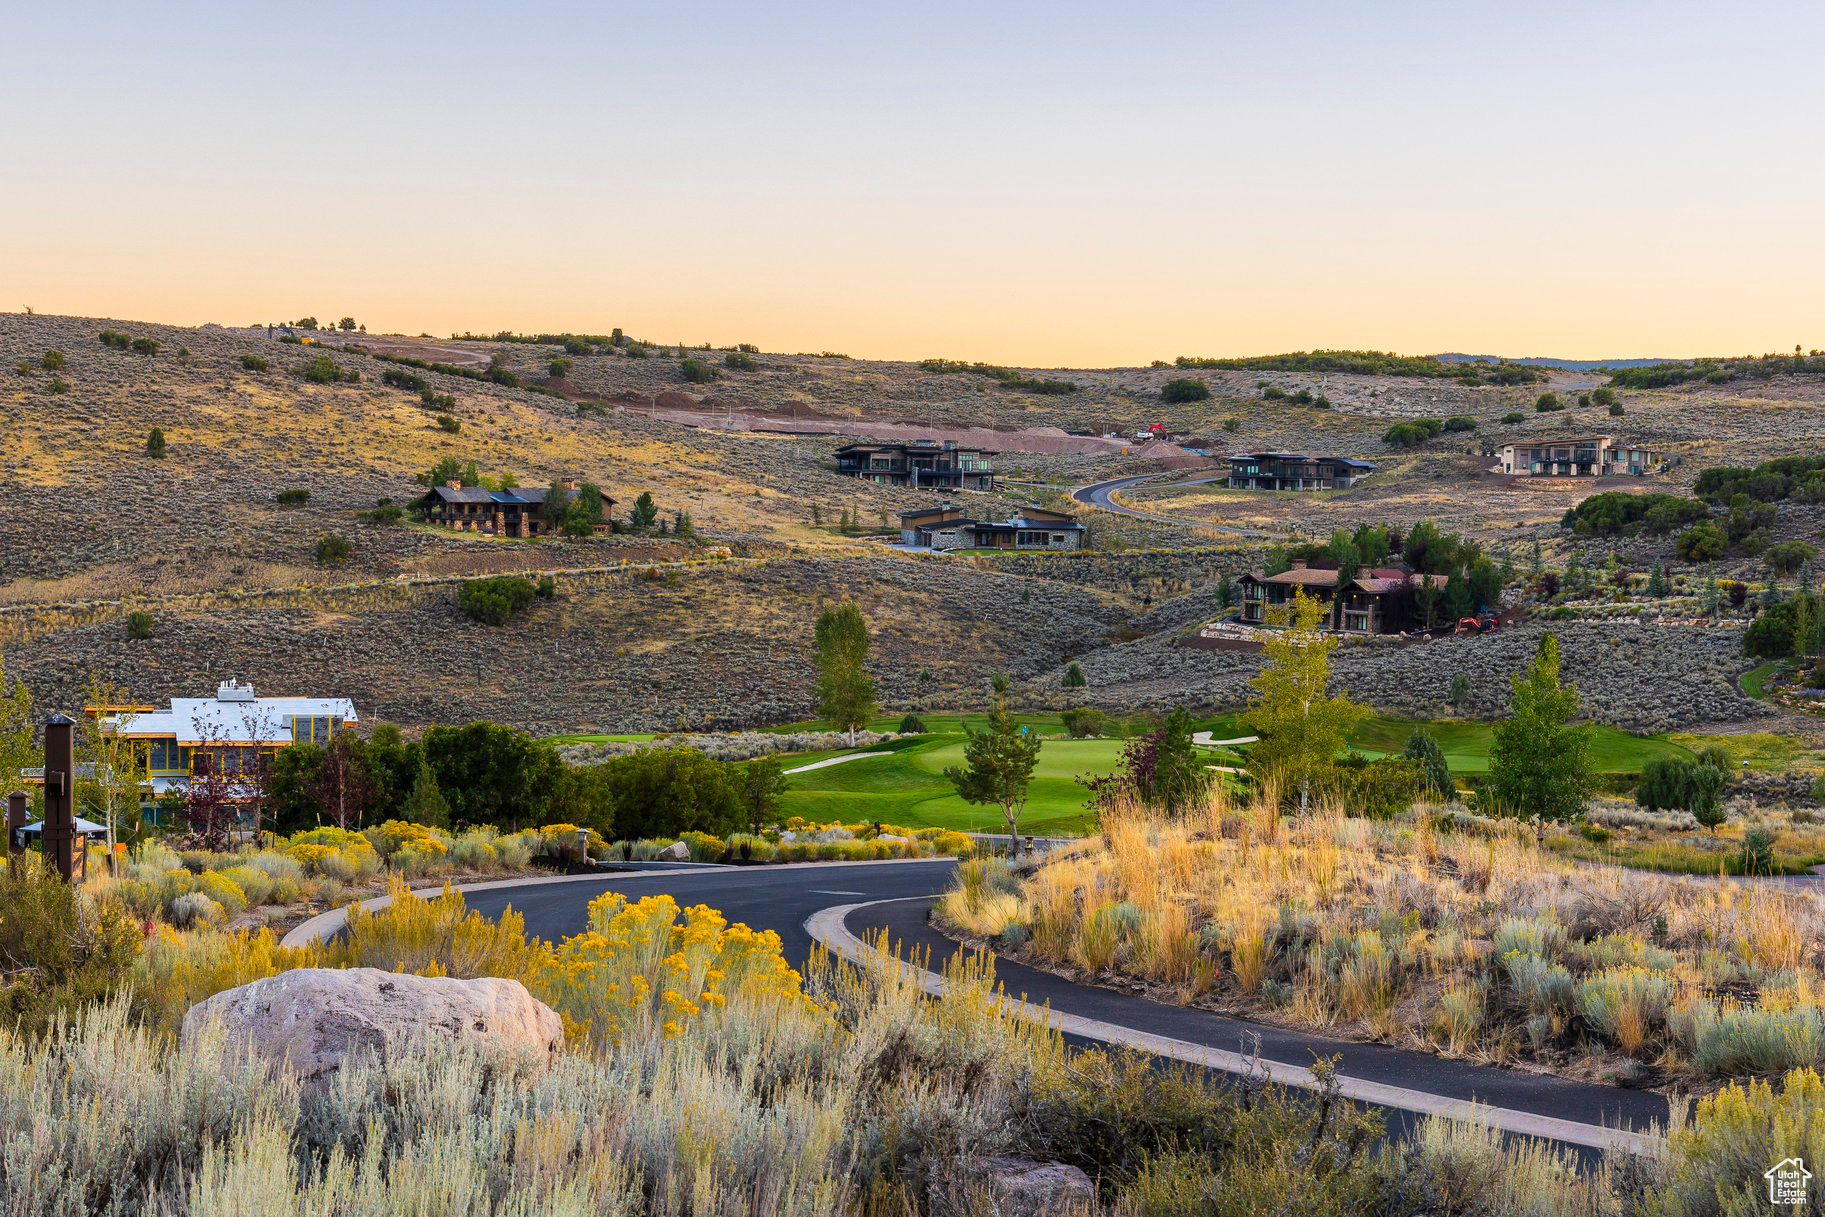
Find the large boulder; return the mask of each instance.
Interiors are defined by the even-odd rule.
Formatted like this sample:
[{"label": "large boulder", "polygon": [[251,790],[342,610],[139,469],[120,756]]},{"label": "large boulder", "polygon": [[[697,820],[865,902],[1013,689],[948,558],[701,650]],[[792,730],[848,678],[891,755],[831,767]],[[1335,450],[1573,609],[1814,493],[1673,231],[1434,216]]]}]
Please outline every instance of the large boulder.
[{"label": "large boulder", "polygon": [[561,1018],[516,980],[496,978],[462,979],[410,975],[369,968],[346,969],[295,969],[219,993],[189,1009],[182,1026],[181,1041],[190,1043],[210,1021],[218,1018],[231,1043],[243,1044],[260,1057],[284,1065],[307,1080],[334,1073],[352,1055],[369,1051],[383,1057],[391,1050],[432,1038],[489,1043],[502,1049],[550,1058],[563,1044]]},{"label": "large boulder", "polygon": [[690,860],[690,851],[688,845],[680,840],[669,845],[660,851],[657,856],[658,860],[681,862]]}]

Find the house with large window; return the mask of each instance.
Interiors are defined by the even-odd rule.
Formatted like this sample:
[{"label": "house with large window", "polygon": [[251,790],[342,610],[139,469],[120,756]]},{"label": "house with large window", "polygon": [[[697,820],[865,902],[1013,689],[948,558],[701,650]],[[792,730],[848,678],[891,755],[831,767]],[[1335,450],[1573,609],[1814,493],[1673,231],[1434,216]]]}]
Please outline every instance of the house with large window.
[{"label": "house with large window", "polygon": [[885,485],[946,490],[993,490],[995,472],[989,459],[993,454],[987,450],[959,446],[953,441],[920,440],[912,443],[874,443],[846,445],[835,452],[838,473]]},{"label": "house with large window", "polygon": [[1314,567],[1304,559],[1294,559],[1289,570],[1272,575],[1254,571],[1238,579],[1242,600],[1241,620],[1255,625],[1268,622],[1268,609],[1281,606],[1300,593],[1316,599],[1326,608],[1325,628],[1346,633],[1388,634],[1402,632],[1424,624],[1420,591],[1428,585],[1440,599],[1448,580],[1446,576],[1416,573],[1403,566],[1358,570],[1349,581],[1340,581],[1338,568]]},{"label": "house with large window", "polygon": [[1611,435],[1533,440],[1506,444],[1499,451],[1501,472],[1521,476],[1607,477],[1641,476],[1662,471],[1667,466],[1667,454],[1638,444],[1619,442]]},{"label": "house with large window", "polygon": [[901,537],[905,545],[937,550],[988,549],[1073,551],[1081,549],[1086,527],[1069,514],[1029,505],[1007,519],[986,521],[973,519],[951,503],[901,514]]},{"label": "house with large window", "polygon": [[148,801],[183,792],[194,773],[206,765],[219,774],[253,769],[260,757],[297,742],[326,746],[339,732],[354,729],[359,719],[349,698],[259,697],[252,686],[232,679],[219,685],[213,698],[174,698],[166,708],[132,705],[86,706],[85,713],[98,720],[103,733],[145,744],[148,778],[141,788]]},{"label": "house with large window", "polygon": [[1284,491],[1313,491],[1349,488],[1375,471],[1374,463],[1348,457],[1280,452],[1259,452],[1232,455],[1228,458],[1229,470],[1227,486],[1232,489]]}]

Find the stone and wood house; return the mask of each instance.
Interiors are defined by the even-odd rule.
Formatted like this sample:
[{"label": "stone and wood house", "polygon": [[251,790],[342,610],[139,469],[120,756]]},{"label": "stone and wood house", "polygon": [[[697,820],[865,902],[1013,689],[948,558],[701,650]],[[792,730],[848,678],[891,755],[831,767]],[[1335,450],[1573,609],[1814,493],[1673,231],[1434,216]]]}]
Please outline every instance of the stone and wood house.
[{"label": "stone and wood house", "polygon": [[[490,490],[484,487],[464,487],[460,481],[451,480],[427,493],[420,501],[427,523],[461,531],[481,532],[499,537],[526,538],[554,534],[559,527],[543,517],[543,506],[550,487],[515,487],[503,490]],[[568,498],[574,502],[581,488],[575,479],[563,479],[562,486]],[[613,526],[606,519],[594,526],[597,532],[609,531]],[[615,501],[605,495],[602,500],[605,514]]]},{"label": "stone and wood house", "polygon": [[1266,623],[1269,609],[1283,605],[1300,591],[1326,606],[1326,628],[1345,633],[1387,634],[1404,632],[1424,625],[1418,591],[1428,583],[1442,596],[1448,577],[1418,573],[1404,566],[1361,569],[1340,587],[1338,569],[1315,566],[1302,559],[1294,560],[1289,570],[1273,575],[1251,572],[1238,580],[1242,598],[1241,620],[1256,624]]},{"label": "stone and wood house", "polygon": [[900,514],[902,539],[904,545],[943,550],[982,548],[1027,551],[1074,551],[1083,548],[1084,525],[1068,514],[1028,504],[1006,520],[976,520],[954,505],[945,504]]}]

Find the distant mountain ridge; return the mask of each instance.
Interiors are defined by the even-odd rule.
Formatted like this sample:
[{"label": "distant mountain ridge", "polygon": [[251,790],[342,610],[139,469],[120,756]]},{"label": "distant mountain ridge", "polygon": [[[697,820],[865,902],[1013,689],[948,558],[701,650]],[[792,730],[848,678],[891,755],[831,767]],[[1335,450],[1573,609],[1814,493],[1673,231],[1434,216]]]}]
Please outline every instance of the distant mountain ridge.
[{"label": "distant mountain ridge", "polygon": [[1685,360],[1666,358],[1648,358],[1589,360],[1574,360],[1545,357],[1533,357],[1511,358],[1483,355],[1473,355],[1453,352],[1436,354],[1433,358],[1446,363],[1488,361],[1556,368],[1571,371],[1589,371],[1601,368],[1628,368],[1652,366],[1665,363],[1690,362]]}]

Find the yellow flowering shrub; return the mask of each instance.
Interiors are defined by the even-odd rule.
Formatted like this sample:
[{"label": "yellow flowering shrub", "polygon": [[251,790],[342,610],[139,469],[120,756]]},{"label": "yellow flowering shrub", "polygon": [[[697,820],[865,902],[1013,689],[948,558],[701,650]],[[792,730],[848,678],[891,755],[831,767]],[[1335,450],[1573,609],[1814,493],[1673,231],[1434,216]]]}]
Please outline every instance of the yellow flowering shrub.
[{"label": "yellow flowering shrub", "polygon": [[592,1039],[613,1043],[657,1033],[676,1038],[701,1021],[718,1017],[731,1001],[742,1005],[781,1001],[817,1008],[803,992],[800,975],[785,962],[777,933],[754,931],[742,923],[731,926],[717,911],[701,904],[682,911],[669,895],[650,896],[629,905],[621,894],[610,892],[591,902],[587,931],[563,942],[537,987],[540,996],[562,1014],[571,1043]]},{"label": "yellow flowering shrub", "polygon": [[326,876],[345,882],[359,882],[373,875],[380,867],[380,855],[362,833],[330,827],[320,827],[293,835],[280,851],[291,857],[312,874]]},{"label": "yellow flowering shrub", "polygon": [[393,819],[375,827],[364,830],[361,835],[383,859],[391,859],[402,850],[409,850],[422,858],[441,858],[449,852],[450,842],[448,835],[424,825]]},{"label": "yellow flowering shrub", "polygon": [[350,906],[345,933],[323,948],[325,966],[364,967],[433,976],[512,978],[527,982],[545,967],[551,948],[541,940],[525,936],[523,918],[510,910],[493,920],[467,908],[463,896],[446,885],[441,894],[427,899],[414,895],[396,875],[389,881],[389,904],[374,911],[358,905]]},{"label": "yellow flowering shrub", "polygon": [[326,857],[333,854],[337,851],[329,846],[312,843],[304,843],[286,847],[284,853],[295,860],[309,874],[320,874],[320,863]]},{"label": "yellow flowering shrub", "polygon": [[231,878],[219,871],[210,870],[197,878],[193,890],[202,892],[221,906],[231,916],[245,911],[249,902],[244,890]]},{"label": "yellow flowering shrub", "polygon": [[145,1021],[175,1033],[191,1006],[214,994],[295,968],[324,966],[318,947],[284,948],[270,929],[229,933],[207,928],[184,934],[163,925],[148,937],[128,979],[136,1009]]}]

